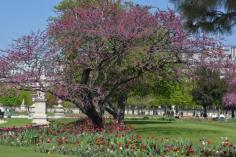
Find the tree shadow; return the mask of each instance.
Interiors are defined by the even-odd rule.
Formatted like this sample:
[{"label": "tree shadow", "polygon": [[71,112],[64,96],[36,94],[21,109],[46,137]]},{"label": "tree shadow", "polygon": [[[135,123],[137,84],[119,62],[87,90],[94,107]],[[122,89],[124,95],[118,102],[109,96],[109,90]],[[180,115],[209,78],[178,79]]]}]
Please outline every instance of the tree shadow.
[{"label": "tree shadow", "polygon": [[190,136],[195,135],[204,135],[215,134],[219,134],[222,132],[217,130],[202,129],[190,128],[186,128],[168,127],[163,126],[159,127],[155,127],[141,128],[136,128],[135,131],[142,134],[142,133],[144,134],[149,133],[153,134],[153,133],[157,135],[177,135],[181,136],[183,135],[192,137]]},{"label": "tree shadow", "polygon": [[173,122],[171,121],[158,121],[154,120],[156,121],[152,120],[154,121],[150,120],[127,120],[126,119],[125,124],[133,125],[148,124],[169,124]]}]

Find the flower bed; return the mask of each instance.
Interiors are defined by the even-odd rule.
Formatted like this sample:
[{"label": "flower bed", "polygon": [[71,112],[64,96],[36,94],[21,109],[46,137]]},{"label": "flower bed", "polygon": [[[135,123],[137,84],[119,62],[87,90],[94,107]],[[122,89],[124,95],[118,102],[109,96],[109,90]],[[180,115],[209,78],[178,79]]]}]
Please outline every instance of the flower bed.
[{"label": "flower bed", "polygon": [[14,146],[26,146],[35,145],[35,151],[45,153],[56,153],[81,156],[106,156],[110,157],[121,156],[160,156],[207,156],[232,157],[236,156],[236,146],[231,143],[227,138],[222,139],[222,142],[214,145],[211,141],[203,140],[197,145],[193,145],[190,141],[171,141],[167,139],[158,140],[154,137],[147,138],[143,139],[140,135],[135,134],[130,127],[110,122],[106,124],[106,128],[102,130],[94,128],[90,120],[86,119],[86,120],[65,125],[52,123],[49,127],[39,126],[37,128],[30,126],[19,128],[14,127],[2,129],[0,137],[0,144]]}]

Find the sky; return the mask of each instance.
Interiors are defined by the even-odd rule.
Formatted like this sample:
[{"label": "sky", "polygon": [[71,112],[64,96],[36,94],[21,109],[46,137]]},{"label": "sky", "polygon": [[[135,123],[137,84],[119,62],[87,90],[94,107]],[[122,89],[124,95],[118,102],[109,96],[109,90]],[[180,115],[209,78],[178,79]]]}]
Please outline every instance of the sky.
[{"label": "sky", "polygon": [[61,1],[59,0],[0,0],[0,49],[2,49],[7,48],[9,44],[10,45],[12,40],[20,37],[23,35],[28,34],[32,31],[42,30],[46,28],[47,26],[47,21],[48,17],[52,16],[56,16],[55,15],[53,11],[53,7]]},{"label": "sky", "polygon": [[[47,21],[50,16],[55,16],[55,13],[53,7],[61,1],[59,0],[1,0],[0,3],[0,49],[5,49],[11,44],[12,40],[20,37],[23,35],[28,34],[32,31],[42,30],[47,27]],[[134,2],[143,5],[147,5],[155,7],[162,9],[172,8],[173,10],[173,5],[166,0],[134,0]],[[230,35],[224,35],[225,40],[224,44],[236,45],[236,30]]]}]

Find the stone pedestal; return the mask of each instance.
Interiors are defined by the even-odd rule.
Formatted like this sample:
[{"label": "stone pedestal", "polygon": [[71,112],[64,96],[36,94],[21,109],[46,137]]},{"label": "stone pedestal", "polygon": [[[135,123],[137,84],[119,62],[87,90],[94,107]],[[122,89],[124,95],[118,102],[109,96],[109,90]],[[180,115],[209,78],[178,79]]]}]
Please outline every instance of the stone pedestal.
[{"label": "stone pedestal", "polygon": [[55,108],[54,113],[54,118],[63,118],[65,115],[65,111],[62,105],[62,101],[60,100],[59,99],[58,104]]},{"label": "stone pedestal", "polygon": [[37,92],[37,98],[36,96],[33,100],[34,104],[34,110],[33,110],[34,112],[32,116],[33,121],[32,122],[33,124],[40,125],[46,125],[50,123],[47,121],[46,108],[46,102],[45,97],[43,92]]}]

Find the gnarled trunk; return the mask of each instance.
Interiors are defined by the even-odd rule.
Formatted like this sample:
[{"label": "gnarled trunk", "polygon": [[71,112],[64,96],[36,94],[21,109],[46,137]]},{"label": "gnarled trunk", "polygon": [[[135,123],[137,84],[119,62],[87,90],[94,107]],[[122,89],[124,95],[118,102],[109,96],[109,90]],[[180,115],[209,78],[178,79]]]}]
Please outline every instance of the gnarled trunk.
[{"label": "gnarled trunk", "polygon": [[104,128],[104,125],[103,116],[102,112],[98,112],[96,109],[95,105],[92,103],[91,98],[89,101],[88,97],[89,98],[88,96],[87,100],[81,101],[80,103],[76,104],[77,108],[78,106],[82,112],[90,118],[93,123],[95,128],[100,128],[100,129]]},{"label": "gnarled trunk", "polygon": [[100,128],[100,129],[104,128],[104,124],[102,115],[97,112],[94,106],[89,107],[88,109],[86,109],[85,113],[92,121],[95,127]]},{"label": "gnarled trunk", "polygon": [[[81,100],[85,107],[83,109],[82,107],[82,112],[88,116],[92,121],[94,125],[95,128],[104,128],[103,115],[103,110],[100,110],[100,112],[97,111],[95,105],[93,103],[93,92],[88,90],[84,90],[83,94],[86,95],[82,97],[85,98]],[[87,85],[89,80],[90,74],[90,73],[92,69],[88,68],[85,68],[83,71],[81,81],[80,79],[80,84]]]}]

